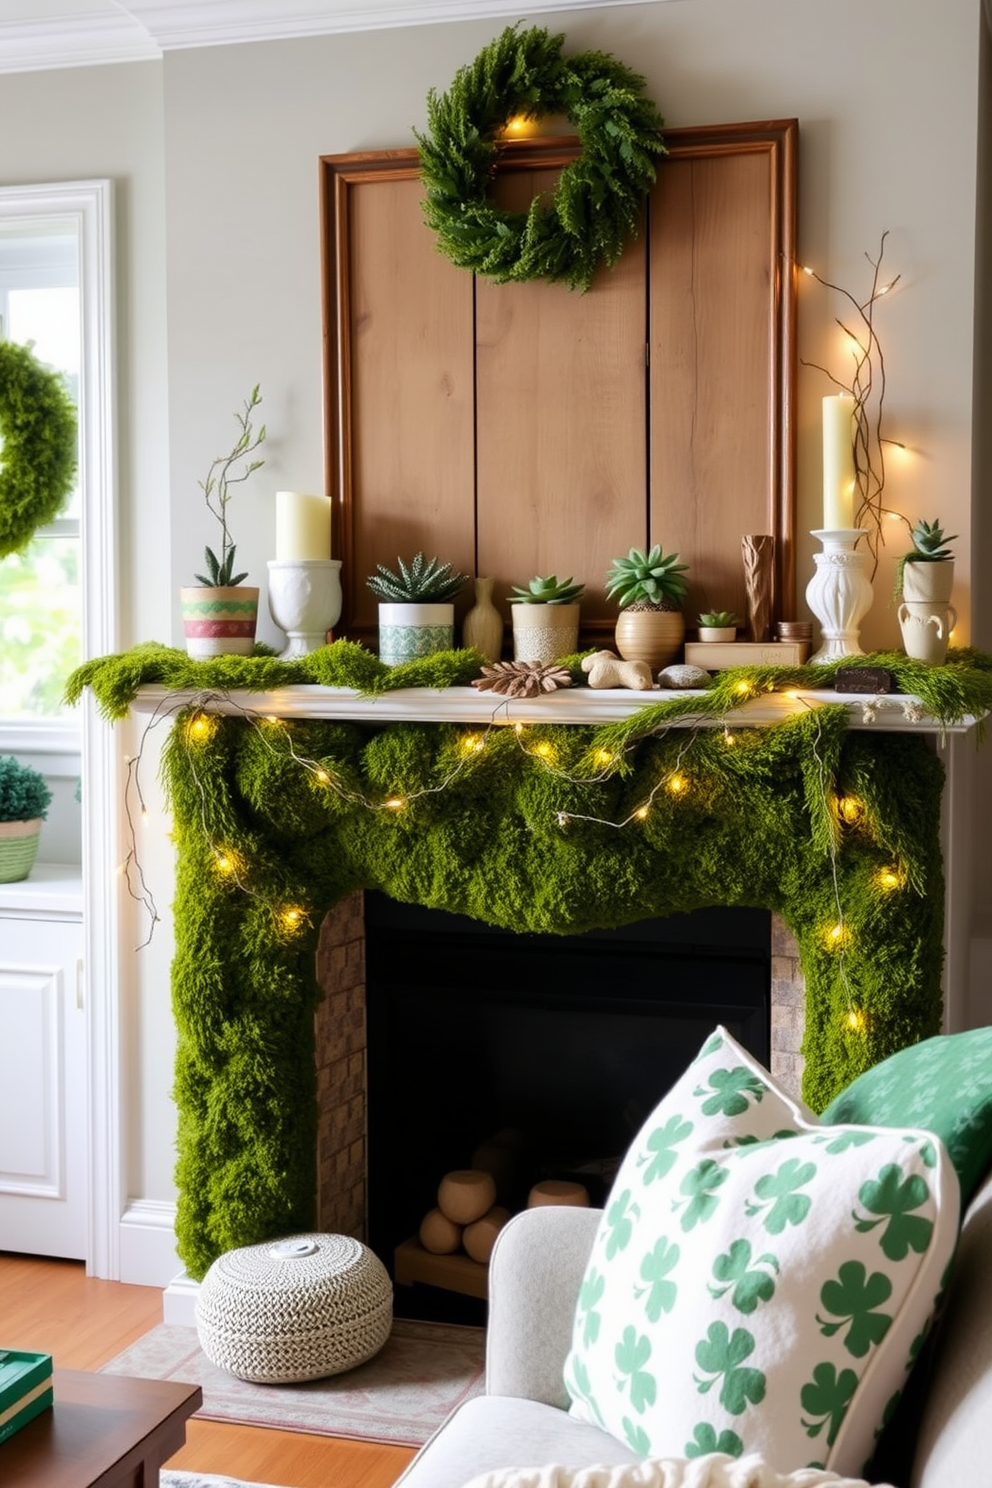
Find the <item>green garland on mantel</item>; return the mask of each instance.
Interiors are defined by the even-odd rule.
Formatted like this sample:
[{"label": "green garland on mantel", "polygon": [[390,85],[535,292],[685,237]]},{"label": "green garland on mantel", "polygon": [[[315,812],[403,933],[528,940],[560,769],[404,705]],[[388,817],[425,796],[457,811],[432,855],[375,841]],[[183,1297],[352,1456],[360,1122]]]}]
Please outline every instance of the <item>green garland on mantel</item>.
[{"label": "green garland on mantel", "polygon": [[[163,759],[178,851],[172,991],[178,1046],[174,1093],[178,1107],[177,1236],[182,1261],[196,1278],[225,1250],[313,1226],[317,1112],[313,1041],[314,957],[322,916],[343,896],[362,887],[512,929],[572,933],[715,905],[764,907],[779,912],[796,936],[807,989],[804,1097],[818,1110],[864,1068],[941,1028],[943,885],[939,832],[943,766],[921,734],[848,729],[845,707],[829,703],[760,729],[731,722],[739,685],[829,687],[836,666],[794,669],[740,668],[718,675],[704,696],[649,703],[623,724],[492,728],[480,749],[466,747],[467,725],[290,720],[267,727],[249,713],[212,717],[203,732],[188,726],[198,715],[181,700]],[[475,652],[456,652],[391,670],[354,643],[340,642],[292,663],[265,656],[195,663],[166,647],[148,646],[84,665],[69,680],[70,699],[90,687],[107,718],[121,718],[142,685],[156,683],[196,694],[307,683],[357,687],[370,694],[398,686],[463,684],[479,671]],[[956,650],[945,667],[929,668],[893,653],[874,657],[947,724],[992,707],[992,657]],[[727,718],[728,728],[666,728],[689,709]],[[591,768],[603,747],[615,751],[615,766]],[[677,771],[686,787],[674,794],[663,785]],[[392,795],[404,797],[404,810],[382,809]]]}]

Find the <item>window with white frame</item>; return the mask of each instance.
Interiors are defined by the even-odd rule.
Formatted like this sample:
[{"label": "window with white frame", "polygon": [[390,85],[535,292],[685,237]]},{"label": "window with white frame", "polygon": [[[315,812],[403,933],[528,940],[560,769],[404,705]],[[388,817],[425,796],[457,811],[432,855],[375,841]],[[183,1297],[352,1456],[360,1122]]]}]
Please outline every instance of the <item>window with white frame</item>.
[{"label": "window with white frame", "polygon": [[[80,530],[81,499],[78,485],[57,521],[37,531],[27,549],[0,562],[0,721],[21,724],[65,719],[62,697],[66,676],[81,660],[82,622]],[[78,223],[71,217],[46,216],[33,220],[0,220],[0,338],[29,346],[40,362],[63,373],[71,396],[79,403],[81,352],[80,244]]]}]

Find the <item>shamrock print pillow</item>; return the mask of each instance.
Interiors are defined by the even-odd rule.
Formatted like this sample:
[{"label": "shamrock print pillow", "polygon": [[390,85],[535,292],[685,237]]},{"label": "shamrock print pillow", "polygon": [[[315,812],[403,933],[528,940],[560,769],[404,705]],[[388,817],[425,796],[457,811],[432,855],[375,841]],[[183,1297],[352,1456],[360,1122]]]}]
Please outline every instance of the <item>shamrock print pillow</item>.
[{"label": "shamrock print pillow", "polygon": [[777,1088],[769,1074],[721,1027],[643,1125],[619,1169],[600,1224],[580,1292],[565,1375],[572,1415],[600,1426],[646,1456],[693,1458],[709,1452],[760,1453],[780,1472],[810,1466],[858,1477],[864,1470],[884,1421],[893,1408],[927,1330],[956,1245],[959,1216],[959,1182],[941,1141],[923,1130],[820,1124],[804,1106]]}]

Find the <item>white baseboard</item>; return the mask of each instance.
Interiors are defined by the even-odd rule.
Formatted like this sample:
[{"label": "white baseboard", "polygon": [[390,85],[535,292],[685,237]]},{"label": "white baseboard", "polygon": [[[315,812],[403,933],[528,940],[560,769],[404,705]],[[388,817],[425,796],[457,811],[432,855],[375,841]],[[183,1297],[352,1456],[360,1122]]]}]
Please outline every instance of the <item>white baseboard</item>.
[{"label": "white baseboard", "polygon": [[169,1325],[195,1326],[196,1321],[195,1312],[196,1299],[199,1289],[199,1283],[190,1278],[186,1272],[181,1272],[173,1278],[165,1290],[163,1298],[163,1321]]},{"label": "white baseboard", "polygon": [[165,1288],[175,1276],[181,1262],[176,1252],[175,1235],[175,1205],[151,1200],[131,1200],[120,1222],[120,1281]]}]

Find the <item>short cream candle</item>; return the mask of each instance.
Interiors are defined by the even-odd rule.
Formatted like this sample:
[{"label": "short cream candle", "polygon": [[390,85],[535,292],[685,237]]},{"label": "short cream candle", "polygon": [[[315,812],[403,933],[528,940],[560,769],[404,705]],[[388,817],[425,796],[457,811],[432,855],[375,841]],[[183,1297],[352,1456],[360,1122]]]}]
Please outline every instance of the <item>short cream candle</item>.
[{"label": "short cream candle", "polygon": [[854,524],[855,475],[853,450],[854,430],[854,399],[848,394],[824,396],[822,404],[823,478],[823,528],[827,530],[853,529]]},{"label": "short cream candle", "polygon": [[287,491],[276,491],[276,533],[275,556],[277,561],[293,561],[331,558],[331,499],[322,495]]}]

